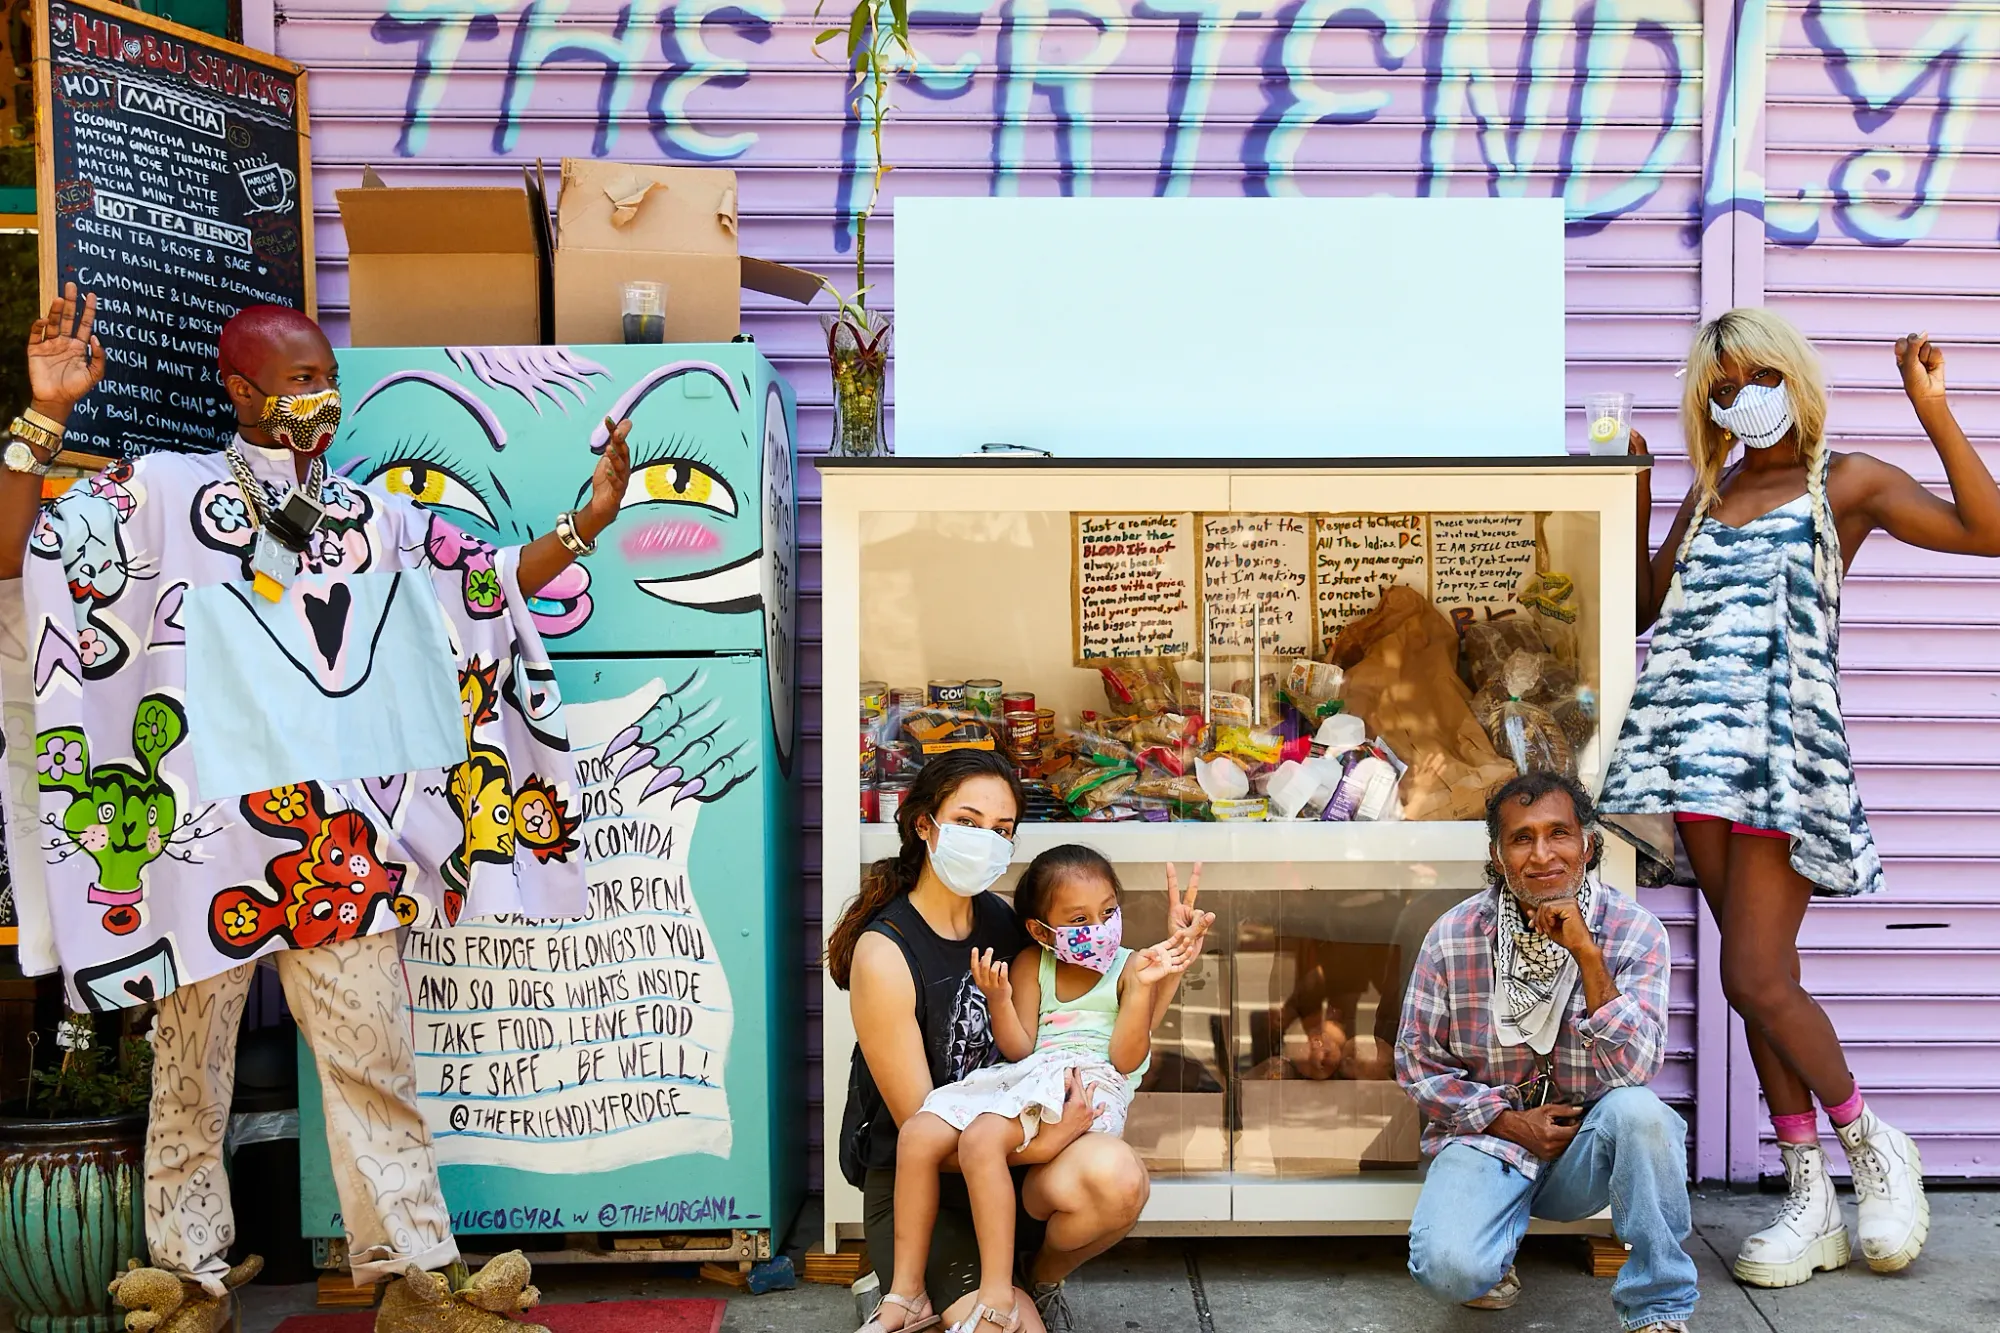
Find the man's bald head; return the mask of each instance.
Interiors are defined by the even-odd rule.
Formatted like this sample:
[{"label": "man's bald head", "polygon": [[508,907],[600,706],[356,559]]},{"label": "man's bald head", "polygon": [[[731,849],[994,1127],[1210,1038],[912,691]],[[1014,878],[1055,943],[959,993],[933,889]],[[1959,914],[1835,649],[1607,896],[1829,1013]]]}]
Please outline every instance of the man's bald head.
[{"label": "man's bald head", "polygon": [[337,386],[338,369],[332,347],[317,323],[298,309],[273,305],[254,305],[241,310],[226,323],[219,340],[218,367],[226,390],[247,437],[260,444],[270,444],[255,427],[264,420],[267,398],[309,395]]}]

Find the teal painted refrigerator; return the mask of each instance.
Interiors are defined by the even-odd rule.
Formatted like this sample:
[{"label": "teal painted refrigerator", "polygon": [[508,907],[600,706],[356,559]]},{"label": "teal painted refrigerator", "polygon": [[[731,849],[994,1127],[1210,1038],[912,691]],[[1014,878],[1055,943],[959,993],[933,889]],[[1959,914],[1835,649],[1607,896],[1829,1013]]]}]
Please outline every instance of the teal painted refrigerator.
[{"label": "teal painted refrigerator", "polygon": [[[477,1251],[479,1236],[769,1230],[780,1245],[802,1198],[807,1137],[797,821],[795,397],[753,344],[341,350],[339,362],[347,415],[329,463],[350,477],[417,499],[469,533],[505,547],[551,531],[556,514],[583,502],[609,418],[631,417],[632,478],[618,520],[596,551],[530,601],[565,705],[584,821],[576,831],[592,882],[592,918],[576,923],[471,922],[412,933],[405,952],[421,1105],[433,1133],[454,1228]],[[302,1049],[301,1142],[305,1235],[342,1235],[314,1070]]]}]

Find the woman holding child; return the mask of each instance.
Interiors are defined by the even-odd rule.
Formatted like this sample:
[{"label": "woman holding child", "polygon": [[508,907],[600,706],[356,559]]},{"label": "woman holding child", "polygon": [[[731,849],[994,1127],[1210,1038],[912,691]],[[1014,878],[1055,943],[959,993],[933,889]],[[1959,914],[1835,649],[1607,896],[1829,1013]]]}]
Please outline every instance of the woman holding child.
[{"label": "woman holding child", "polygon": [[[865,1192],[865,1230],[886,1298],[871,1330],[966,1328],[975,1333],[1066,1333],[1070,1326],[1062,1279],[1128,1233],[1148,1197],[1147,1171],[1116,1131],[1151,1034],[1215,918],[1173,892],[1169,939],[1137,954],[1119,947],[1118,884],[1107,863],[1084,848],[1054,848],[1025,873],[1027,922],[990,888],[1006,871],[1024,795],[1009,763],[988,751],[944,755],[924,768],[899,810],[900,853],[870,868],[859,895],[829,935],[828,965],[835,982],[850,991],[857,1046],[840,1146],[841,1170]],[[956,1172],[962,1157],[974,1186]]]}]

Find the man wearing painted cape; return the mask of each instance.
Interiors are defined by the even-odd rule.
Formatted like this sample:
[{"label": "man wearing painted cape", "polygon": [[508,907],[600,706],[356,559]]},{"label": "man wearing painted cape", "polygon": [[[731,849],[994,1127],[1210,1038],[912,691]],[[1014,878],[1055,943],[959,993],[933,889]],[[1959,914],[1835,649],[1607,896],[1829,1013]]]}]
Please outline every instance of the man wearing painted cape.
[{"label": "man wearing painted cape", "polygon": [[71,409],[103,377],[104,355],[91,332],[96,302],[70,288],[28,336],[32,406],[13,422],[0,477],[0,599],[0,635],[8,740],[7,834],[20,904],[23,966],[64,972],[72,1008],[100,1012],[152,1002],[155,1065],[145,1167],[145,1226],[154,1268],[120,1279],[118,1297],[133,1313],[193,1305],[211,1330],[227,1321],[230,1289],[255,1272],[223,1259],[236,1236],[221,1159],[237,1033],[255,960],[271,956],[322,1077],[331,1155],[356,1283],[389,1282],[376,1327],[397,1330],[521,1329],[498,1314],[534,1303],[518,1254],[454,1290],[443,1272],[461,1272],[417,1091],[397,927],[414,921],[508,912],[549,919],[587,913],[573,773],[557,690],[525,600],[592,549],[626,494],[628,422],[613,430],[592,476],[552,534],[504,551],[467,537],[410,501],[327,473],[322,457],[340,419],[336,357],[318,326],[299,312],[265,305],[238,313],[220,335],[220,371],[240,430],[222,453],[154,454],[113,466],[43,506],[40,481]]}]

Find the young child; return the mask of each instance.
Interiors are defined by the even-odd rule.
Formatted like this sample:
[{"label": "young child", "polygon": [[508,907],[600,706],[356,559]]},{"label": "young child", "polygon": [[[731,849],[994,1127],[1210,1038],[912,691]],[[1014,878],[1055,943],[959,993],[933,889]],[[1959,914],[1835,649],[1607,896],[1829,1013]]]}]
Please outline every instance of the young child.
[{"label": "young child", "polygon": [[974,1308],[954,1333],[1011,1333],[1020,1326],[1013,1276],[1016,1203],[1009,1159],[1033,1140],[1042,1122],[1060,1119],[1073,1074],[1094,1108],[1093,1132],[1122,1133],[1131,1099],[1150,1061],[1150,1034],[1164,1016],[1178,979],[1197,956],[1210,915],[1191,911],[1197,884],[1191,880],[1184,921],[1165,941],[1141,952],[1122,947],[1121,887],[1111,863],[1090,848],[1067,844],[1040,854],[1024,872],[1013,899],[1017,915],[1035,943],[1010,964],[974,952],[972,976],[987,1000],[995,1045],[1013,1063],[990,1066],[932,1092],[900,1130],[896,1179],[894,1272],[884,1308],[862,1333],[929,1328],[938,1323],[923,1292],[923,1274],[938,1204],[940,1166],[955,1150],[968,1193],[980,1249],[981,1281]]}]

